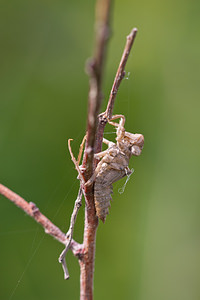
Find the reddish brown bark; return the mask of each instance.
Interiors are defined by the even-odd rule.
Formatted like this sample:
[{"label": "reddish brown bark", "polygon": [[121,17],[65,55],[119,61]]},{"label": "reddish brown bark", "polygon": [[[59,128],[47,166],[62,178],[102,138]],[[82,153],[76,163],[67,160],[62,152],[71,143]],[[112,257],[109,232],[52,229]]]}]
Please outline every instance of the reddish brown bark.
[{"label": "reddish brown bark", "polygon": [[[0,194],[4,196],[11,201],[17,206],[20,208],[30,216],[44,228],[45,232],[46,233],[52,236],[56,239],[61,243],[65,245],[66,239],[66,235],[44,215],[43,215],[33,202],[28,202],[20,196],[1,184],[0,185]],[[73,240],[70,246],[71,251],[72,250],[73,254],[79,257],[82,252],[82,250],[83,246]]]},{"label": "reddish brown bark", "polygon": [[[99,113],[102,97],[102,93],[101,89],[103,74],[103,68],[105,60],[106,45],[109,35],[109,20],[111,5],[111,0],[97,0],[96,10],[97,14],[96,19],[96,32],[94,56],[87,64],[87,71],[89,75],[88,119],[87,120],[87,137],[82,166],[84,171],[81,175],[85,182],[91,177],[97,163],[94,159],[94,154],[101,151],[102,142],[104,129],[107,121],[111,118],[116,97],[120,84],[125,74],[124,69],[138,29],[133,29],[127,39],[123,54],[117,71],[110,95],[106,111],[99,115]],[[70,248],[74,254],[79,258],[80,270],[80,300],[93,300],[93,285],[94,269],[95,255],[96,235],[98,224],[98,220],[95,209],[94,200],[94,193],[93,186],[84,186],[83,182],[81,183],[85,198],[85,219],[83,245],[81,245],[72,240]],[[34,203],[29,203],[19,196],[0,184],[0,193],[9,199],[22,209],[44,227],[46,233],[50,234],[60,242],[66,245],[66,235],[47,218],[41,213]]]},{"label": "reddish brown bark", "polygon": [[[95,44],[94,57],[90,59],[87,65],[87,70],[89,77],[89,87],[88,108],[87,131],[87,137],[82,166],[85,168],[84,176],[85,182],[92,176],[95,166],[94,161],[94,157],[98,120],[98,116],[102,99],[102,88],[101,90],[103,70],[105,60],[106,46],[109,35],[109,19],[111,4],[111,0],[98,0],[96,6],[96,22],[95,27],[96,31],[95,38]],[[84,187],[85,205],[85,214],[84,235],[84,239],[83,243],[84,247],[84,255],[80,263],[81,274],[80,281],[80,300],[93,300],[93,288],[94,266],[95,256],[96,234],[98,223],[98,219],[95,211],[93,186]]]}]

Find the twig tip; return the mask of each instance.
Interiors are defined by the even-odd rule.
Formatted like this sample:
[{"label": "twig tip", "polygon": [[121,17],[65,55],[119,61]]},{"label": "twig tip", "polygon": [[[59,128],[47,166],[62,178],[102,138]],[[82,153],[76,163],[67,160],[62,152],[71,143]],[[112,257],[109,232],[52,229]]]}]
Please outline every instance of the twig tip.
[{"label": "twig tip", "polygon": [[136,35],[138,31],[138,29],[136,27],[132,29],[131,32],[127,37],[127,39],[134,39],[134,38]]}]

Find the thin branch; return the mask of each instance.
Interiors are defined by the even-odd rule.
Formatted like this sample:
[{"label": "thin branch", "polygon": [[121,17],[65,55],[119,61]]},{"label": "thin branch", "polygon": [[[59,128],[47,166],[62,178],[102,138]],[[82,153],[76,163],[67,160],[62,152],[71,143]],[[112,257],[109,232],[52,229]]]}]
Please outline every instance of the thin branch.
[{"label": "thin branch", "polygon": [[127,37],[127,39],[125,47],[123,53],[114,81],[111,91],[107,107],[105,114],[106,118],[109,119],[111,118],[115,100],[120,84],[125,75],[125,68],[131,49],[137,33],[137,28],[133,28],[131,32]]},{"label": "thin branch", "polygon": [[81,188],[80,187],[79,191],[74,207],[73,212],[71,216],[70,226],[68,231],[66,235],[66,239],[65,248],[60,255],[59,260],[59,261],[62,265],[64,272],[64,278],[67,279],[69,278],[69,274],[66,263],[66,259],[65,258],[67,253],[70,248],[71,243],[73,235],[74,227],[76,220],[78,212],[82,204],[82,195],[83,193]]},{"label": "thin branch", "polygon": [[[82,195],[82,190],[79,190],[79,194],[75,203],[75,207],[71,217],[70,229],[66,235],[46,217],[41,213],[34,203],[25,201],[24,199],[7,188],[0,184],[0,193],[14,203],[43,226],[46,233],[51,235],[60,242],[65,245],[65,249],[61,254],[59,260],[62,264],[65,274],[66,280],[69,276],[65,259],[65,256],[69,248],[72,250],[73,254],[79,258],[81,273],[81,284],[80,288],[81,294],[80,300],[93,300],[93,287],[94,265],[95,252],[96,232],[98,225],[98,220],[95,209],[94,200],[94,191],[92,185],[86,186],[84,184],[92,175],[97,162],[94,159],[94,153],[100,152],[103,138],[103,134],[106,123],[111,119],[115,100],[121,82],[125,75],[124,69],[137,32],[135,27],[127,38],[125,48],[116,75],[112,88],[106,111],[99,115],[99,112],[102,99],[102,90],[101,92],[103,70],[105,58],[105,51],[109,34],[109,24],[111,5],[111,0],[97,0],[96,11],[96,34],[94,55],[93,59],[90,59],[87,65],[87,71],[89,75],[89,86],[87,132],[87,137],[82,166],[83,173],[79,171],[78,162],[76,166],[82,185],[86,205],[85,210],[84,240],[82,245],[76,242],[72,239],[75,222]],[[70,150],[73,162],[75,159]],[[71,149],[69,140],[69,149]]]},{"label": "thin branch", "polygon": [[88,61],[86,66],[86,70],[89,76],[89,91],[88,108],[87,131],[87,136],[86,145],[83,162],[84,167],[86,167],[86,171],[84,174],[86,178],[86,182],[91,176],[93,171],[93,164],[94,150],[96,138],[96,134],[98,122],[98,115],[100,110],[100,106],[102,101],[102,76],[104,67],[106,47],[109,36],[109,24],[111,4],[111,0],[98,0],[96,6],[96,22],[95,27],[96,33],[95,44],[94,57]]},{"label": "thin branch", "polygon": [[102,147],[102,143],[104,130],[107,123],[110,118],[111,120],[114,105],[117,93],[121,82],[125,75],[125,68],[130,52],[136,36],[137,32],[137,28],[133,28],[131,32],[127,37],[127,38],[124,50],[122,55],[121,60],[116,73],[112,88],[110,94],[109,100],[107,106],[106,111],[100,114],[98,120],[99,118],[98,127],[96,141],[96,146],[95,153],[97,153],[101,151]]},{"label": "thin branch", "polygon": [[[102,99],[102,77],[105,58],[106,47],[109,35],[109,24],[111,4],[111,0],[97,0],[96,9],[96,19],[95,26],[96,32],[94,56],[87,64],[87,72],[89,76],[89,85],[88,108],[87,131],[87,137],[82,166],[84,171],[83,174],[85,181],[89,180],[93,173],[94,167],[94,156],[96,139],[96,135],[98,123],[98,116]],[[93,287],[94,267],[96,236],[96,232],[98,225],[98,218],[96,214],[94,202],[94,194],[93,185],[90,186],[84,187],[85,207],[84,242],[83,240],[84,248],[84,254],[83,259],[79,261],[81,270],[80,287],[80,300],[93,300]]]},{"label": "thin branch", "polygon": [[[52,236],[61,243],[65,245],[66,243],[66,235],[55,225],[45,216],[44,216],[33,202],[29,202],[29,203],[21,197],[6,187],[4,185],[0,184],[0,194],[1,194],[11,201],[17,206],[20,208],[30,216],[44,228],[45,232],[46,233]],[[79,256],[82,250],[83,246],[76,242],[73,239],[70,245],[70,248],[75,256]]]}]

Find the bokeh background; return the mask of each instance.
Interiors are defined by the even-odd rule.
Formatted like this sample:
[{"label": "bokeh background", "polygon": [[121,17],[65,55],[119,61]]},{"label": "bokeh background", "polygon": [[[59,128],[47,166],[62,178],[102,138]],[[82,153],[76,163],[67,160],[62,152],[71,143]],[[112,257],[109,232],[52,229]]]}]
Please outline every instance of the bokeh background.
[{"label": "bokeh background", "polygon": [[[130,165],[135,171],[121,196],[117,190],[125,184],[123,180],[115,184],[112,207],[105,224],[99,224],[97,238],[94,290],[94,299],[177,300],[196,300],[200,298],[199,215],[199,196],[200,192],[199,175],[199,108],[200,43],[199,36],[200,20],[199,16],[200,2],[195,0],[151,1],[116,1],[113,7],[112,22],[112,36],[109,43],[103,88],[105,97],[102,112],[105,107],[125,42],[126,36],[135,25],[139,31],[126,68],[127,75],[121,85],[117,98],[114,113],[126,114],[126,129],[131,132],[144,133],[145,145],[142,156],[132,159]],[[92,55],[95,1],[2,0],[0,12],[0,61],[0,181],[29,201],[35,202],[42,212],[64,231],[68,228],[70,216],[78,190],[77,174],[71,161],[67,148],[67,138],[74,138],[73,149],[76,154],[85,131],[87,108],[88,80],[84,67],[86,59]],[[64,247],[45,234],[42,228],[6,199],[0,196],[0,300],[79,299],[79,264],[71,253],[66,254],[71,277],[69,281],[64,281],[62,269],[57,258]],[[82,208],[75,229],[75,238],[81,243],[83,230],[83,212]],[[106,139],[114,139],[113,128],[107,127]]]}]

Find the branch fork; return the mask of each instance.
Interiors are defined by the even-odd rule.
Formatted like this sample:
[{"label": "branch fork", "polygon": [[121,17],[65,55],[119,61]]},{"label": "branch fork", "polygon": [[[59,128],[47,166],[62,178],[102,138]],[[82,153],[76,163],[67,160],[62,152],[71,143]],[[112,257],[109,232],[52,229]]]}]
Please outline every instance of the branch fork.
[{"label": "branch fork", "polygon": [[[32,202],[29,203],[21,197],[4,186],[0,183],[0,193],[11,201],[42,225],[46,233],[52,236],[65,246],[58,260],[62,264],[65,279],[69,279],[69,273],[67,267],[65,257],[69,248],[77,258],[78,256],[81,272],[80,300],[93,300],[93,285],[94,263],[95,252],[96,232],[98,225],[98,220],[95,209],[93,185],[88,186],[84,184],[92,177],[95,168],[98,162],[94,155],[96,153],[101,152],[104,129],[106,124],[111,118],[117,93],[121,82],[125,75],[125,68],[128,58],[131,49],[137,32],[135,27],[128,36],[121,60],[114,80],[106,110],[104,113],[99,114],[102,97],[101,85],[106,45],[109,33],[109,17],[111,2],[110,0],[97,0],[97,10],[98,12],[96,24],[96,44],[94,58],[87,63],[87,68],[89,75],[90,86],[89,93],[88,109],[87,132],[86,146],[84,152],[81,172],[79,164],[80,158],[74,162],[79,173],[79,177],[81,184],[71,217],[70,226],[67,234],[64,233],[46,217],[42,214],[37,206]],[[82,204],[82,199],[83,191],[85,198],[85,219],[83,244],[80,244],[73,240],[73,235],[74,227],[78,212]]]}]

